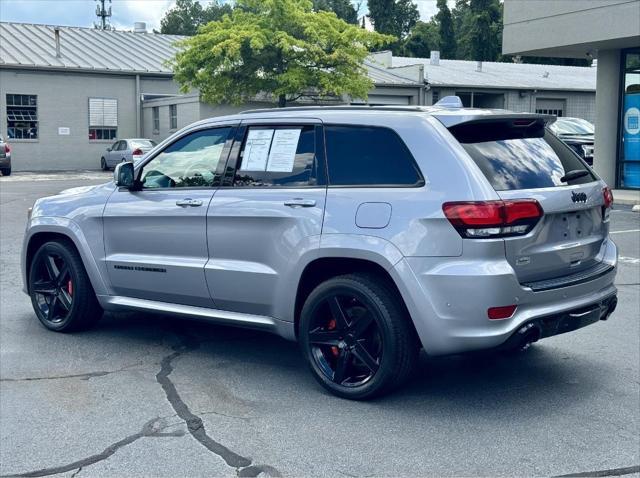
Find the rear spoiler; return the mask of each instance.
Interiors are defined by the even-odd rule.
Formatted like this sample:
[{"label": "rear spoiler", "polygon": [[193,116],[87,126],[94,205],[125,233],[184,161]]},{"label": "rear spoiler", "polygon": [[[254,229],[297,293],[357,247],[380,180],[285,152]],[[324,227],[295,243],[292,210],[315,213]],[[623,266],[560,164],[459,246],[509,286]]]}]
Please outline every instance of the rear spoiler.
[{"label": "rear spoiler", "polygon": [[542,138],[545,133],[545,127],[555,121],[555,116],[538,114],[498,113],[479,115],[458,116],[448,115],[439,115],[437,113],[433,115],[443,123],[460,143],[473,143],[513,139],[532,138]]}]

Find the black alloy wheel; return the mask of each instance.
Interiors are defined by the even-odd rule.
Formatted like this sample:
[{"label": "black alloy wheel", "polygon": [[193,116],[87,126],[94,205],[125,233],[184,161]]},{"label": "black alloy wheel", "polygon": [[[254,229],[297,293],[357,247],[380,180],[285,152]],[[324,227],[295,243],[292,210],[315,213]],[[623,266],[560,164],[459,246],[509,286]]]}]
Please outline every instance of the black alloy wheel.
[{"label": "black alloy wheel", "polygon": [[383,352],[382,337],[373,312],[353,295],[346,293],[342,295],[337,293],[326,296],[316,312],[308,338],[316,364],[329,380],[346,387],[356,387],[368,382],[379,369]]},{"label": "black alloy wheel", "polygon": [[39,255],[31,288],[37,308],[38,315],[51,324],[59,324],[69,317],[73,304],[73,282],[68,265],[62,256],[52,251],[47,251],[46,254]]},{"label": "black alloy wheel", "polygon": [[102,310],[98,302],[80,257],[73,244],[66,240],[46,242],[35,253],[31,262],[29,272],[29,291],[34,310],[41,323],[48,329],[60,332],[74,331],[88,328],[97,322],[102,316]]},{"label": "black alloy wheel", "polygon": [[390,391],[400,385],[410,376],[417,358],[419,343],[412,324],[397,292],[386,279],[375,275],[362,273],[335,277],[320,284],[308,297],[301,312],[298,335],[301,347],[316,380],[328,390],[340,397],[359,400],[371,398]]}]

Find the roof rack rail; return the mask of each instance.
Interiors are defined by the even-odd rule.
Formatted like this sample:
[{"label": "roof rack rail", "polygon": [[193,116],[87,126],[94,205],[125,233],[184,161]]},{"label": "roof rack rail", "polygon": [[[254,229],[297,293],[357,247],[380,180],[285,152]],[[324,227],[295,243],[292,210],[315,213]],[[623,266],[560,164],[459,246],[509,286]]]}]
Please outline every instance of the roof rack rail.
[{"label": "roof rack rail", "polygon": [[414,105],[414,106],[409,105],[405,106],[397,105],[384,106],[368,105],[324,105],[322,106],[303,106],[279,108],[265,108],[245,110],[240,112],[239,114],[247,114],[269,112],[280,112],[285,110],[290,111],[307,111],[330,110],[343,110],[368,111],[372,110],[393,111],[428,111],[428,107]]}]

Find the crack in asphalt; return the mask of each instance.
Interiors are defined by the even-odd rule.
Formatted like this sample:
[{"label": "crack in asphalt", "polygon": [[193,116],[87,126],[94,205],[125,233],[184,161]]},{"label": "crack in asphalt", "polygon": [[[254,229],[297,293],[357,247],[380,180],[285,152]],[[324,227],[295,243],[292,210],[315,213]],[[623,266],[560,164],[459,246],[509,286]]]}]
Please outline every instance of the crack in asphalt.
[{"label": "crack in asphalt", "polygon": [[100,371],[65,375],[53,376],[31,377],[7,378],[0,378],[0,382],[25,382],[32,381],[55,380],[72,379],[77,378],[81,380],[89,380],[93,378],[101,377],[126,371],[136,366],[141,365],[139,362],[135,364],[129,365],[116,370],[108,371]]},{"label": "crack in asphalt", "polygon": [[275,468],[268,465],[253,465],[250,458],[239,455],[209,436],[206,431],[203,420],[192,412],[180,396],[175,386],[169,377],[173,370],[173,361],[184,354],[199,348],[201,344],[193,336],[183,333],[175,332],[180,341],[179,345],[172,347],[173,352],[162,359],[160,371],[156,375],[156,379],[164,391],[167,399],[179,418],[183,420],[191,436],[211,452],[223,459],[227,465],[236,469],[237,477],[256,477],[263,473],[269,476],[278,477],[282,476]]},{"label": "crack in asphalt", "polygon": [[83,467],[79,467],[77,471],[72,474],[70,478],[74,478],[77,477],[78,474],[82,471]]},{"label": "crack in asphalt", "polygon": [[591,478],[594,477],[601,477],[618,476],[640,472],[640,465],[636,465],[634,466],[611,469],[593,471],[573,473],[561,475],[558,475],[554,478],[585,477]]},{"label": "crack in asphalt", "polygon": [[0,475],[1,478],[14,477],[40,477],[58,474],[76,470],[75,476],[85,467],[99,462],[105,460],[115,454],[119,449],[129,445],[141,438],[146,437],[168,437],[183,436],[184,432],[176,432],[160,433],[167,426],[159,426],[160,418],[154,418],[146,423],[139,432],[130,435],[110,445],[100,453],[76,461],[68,464],[55,467],[47,468],[21,473],[17,473],[4,475]]}]

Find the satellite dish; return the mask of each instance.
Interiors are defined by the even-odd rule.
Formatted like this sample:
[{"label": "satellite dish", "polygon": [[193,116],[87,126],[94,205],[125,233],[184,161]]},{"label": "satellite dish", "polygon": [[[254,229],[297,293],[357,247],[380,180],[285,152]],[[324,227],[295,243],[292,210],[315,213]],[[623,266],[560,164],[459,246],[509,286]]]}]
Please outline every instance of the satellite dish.
[{"label": "satellite dish", "polygon": [[434,106],[438,106],[446,108],[463,108],[463,103],[459,96],[446,96],[441,99],[437,102],[436,102]]}]

